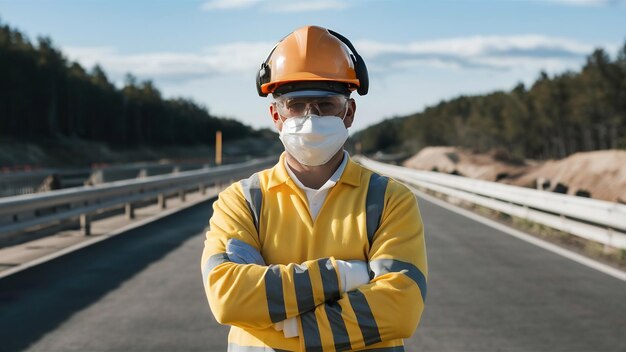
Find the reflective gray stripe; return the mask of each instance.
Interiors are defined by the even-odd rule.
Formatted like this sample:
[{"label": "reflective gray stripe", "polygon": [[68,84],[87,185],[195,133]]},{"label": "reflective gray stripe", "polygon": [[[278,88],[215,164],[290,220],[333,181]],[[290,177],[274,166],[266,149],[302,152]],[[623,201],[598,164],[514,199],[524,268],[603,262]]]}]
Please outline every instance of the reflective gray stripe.
[{"label": "reflective gray stripe", "polygon": [[333,266],[331,259],[327,258],[322,258],[317,261],[323,285],[324,296],[326,302],[333,300],[339,299],[340,297],[338,278],[337,272]]},{"label": "reflective gray stripe", "polygon": [[248,205],[256,229],[258,234],[259,228],[259,223],[260,215],[262,204],[263,197],[262,192],[260,188],[260,183],[259,176],[256,172],[248,178],[240,181],[243,193]]},{"label": "reflective gray stripe", "polygon": [[[350,303],[354,311],[366,346],[382,341],[379,332],[378,327],[370,307],[364,295],[358,289],[348,293]],[[402,317],[398,317],[399,320]]]},{"label": "reflective gray stripe", "polygon": [[299,314],[302,314],[311,310],[315,308],[315,305],[311,281],[308,269],[305,265],[294,265],[293,270],[293,275],[294,285]]},{"label": "reflective gray stripe", "polygon": [[340,305],[336,302],[332,301],[326,301],[325,310],[333,336],[334,345],[336,351],[344,351],[352,349],[345,323],[342,317],[342,309]]},{"label": "reflective gray stripe", "polygon": [[218,265],[229,261],[229,259],[226,253],[220,253],[213,255],[208,258],[202,267],[202,269],[203,283],[206,284],[210,271]]},{"label": "reflective gray stripe", "polygon": [[325,302],[325,310],[333,336],[334,343],[336,351],[343,351],[351,349],[348,333],[343,319],[341,306],[335,302],[340,296],[337,273],[332,265],[332,261],[328,258],[318,259],[318,265],[320,269],[324,292]]},{"label": "reflective gray stripe", "polygon": [[311,311],[304,314],[300,315],[301,318],[302,330],[304,341],[305,349],[307,352],[311,351],[318,352],[316,351],[322,352],[321,339],[317,322],[315,311]]},{"label": "reflective gray stripe", "polygon": [[289,352],[286,350],[278,349],[274,349],[270,347],[264,346],[266,347],[260,346],[241,346],[237,344],[231,342],[229,343],[228,344],[228,351],[231,352]]},{"label": "reflective gray stripe", "polygon": [[385,194],[388,181],[387,177],[372,173],[369,183],[366,199],[366,223],[368,239],[371,248],[373,238],[380,224],[385,202]]},{"label": "reflective gray stripe", "polygon": [[388,259],[377,259],[379,260],[374,260],[369,263],[371,269],[377,277],[384,274],[392,272],[399,272],[405,274],[417,284],[420,290],[423,302],[425,302],[427,287],[426,279],[424,275],[417,267],[410,263],[398,260]]},{"label": "reflective gray stripe", "polygon": [[264,278],[265,284],[267,303],[271,321],[275,323],[282,321],[286,319],[286,314],[284,302],[283,289],[280,267],[276,265],[270,265],[267,270]]},{"label": "reflective gray stripe", "polygon": [[310,277],[308,270],[305,265],[294,265],[294,284],[299,312],[301,314],[302,332],[306,351],[322,351],[320,334],[314,310],[315,305]]}]

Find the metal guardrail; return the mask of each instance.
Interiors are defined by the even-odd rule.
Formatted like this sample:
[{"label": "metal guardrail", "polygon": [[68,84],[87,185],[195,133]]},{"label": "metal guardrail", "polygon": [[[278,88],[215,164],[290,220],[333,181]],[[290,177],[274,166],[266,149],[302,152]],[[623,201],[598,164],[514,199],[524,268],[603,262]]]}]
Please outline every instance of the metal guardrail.
[{"label": "metal guardrail", "polygon": [[571,234],[617,248],[626,249],[626,205],[599,200],[560,194],[480,180],[459,176],[440,173],[416,170],[377,162],[363,157],[355,157],[359,162],[367,167],[405,182],[505,213],[514,216],[551,227]]},{"label": "metal guardrail", "polygon": [[35,193],[47,176],[53,174],[55,170],[47,169],[39,170],[25,172],[9,173],[0,173],[0,197],[11,196],[23,194]]},{"label": "metal guardrail", "polygon": [[93,186],[78,187],[37,194],[0,198],[0,235],[19,232],[37,226],[46,225],[73,218],[79,217],[82,228],[86,236],[90,234],[90,216],[98,210],[124,207],[127,217],[133,218],[135,203],[157,199],[160,206],[165,209],[168,196],[177,195],[184,201],[185,194],[195,188],[204,194],[207,186],[246,177],[252,173],[261,169],[275,164],[277,157],[261,158],[242,163],[228,165],[207,169],[180,172],[176,174],[153,176],[137,179],[107,183]]},{"label": "metal guardrail", "polygon": [[112,165],[90,168],[67,169],[61,168],[49,168],[9,173],[0,173],[0,197],[4,197],[42,192],[46,187],[46,181],[52,176],[52,182],[56,182],[56,189],[60,189],[88,185],[92,185],[137,178],[167,174],[200,169],[209,167],[208,163],[153,163],[142,162],[122,165]]}]

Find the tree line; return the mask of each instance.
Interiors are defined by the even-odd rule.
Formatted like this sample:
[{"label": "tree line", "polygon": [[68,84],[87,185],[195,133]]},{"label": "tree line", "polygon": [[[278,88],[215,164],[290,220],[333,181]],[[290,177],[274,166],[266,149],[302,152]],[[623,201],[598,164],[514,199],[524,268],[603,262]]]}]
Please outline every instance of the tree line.
[{"label": "tree line", "polygon": [[68,61],[47,37],[39,37],[33,45],[25,35],[0,22],[0,115],[0,136],[23,141],[41,142],[64,138],[77,138],[92,141],[104,142],[114,147],[132,147],[142,145],[188,145],[214,143],[216,130],[222,130],[225,140],[257,135],[261,133],[235,120],[213,117],[206,108],[188,99],[164,99],[158,89],[149,81],[138,82],[132,75],[127,75],[124,87],[119,89],[109,79],[99,65],[88,71],[78,63]]},{"label": "tree line", "polygon": [[537,159],[562,158],[575,152],[605,149],[626,149],[626,42],[613,61],[603,49],[597,49],[589,56],[579,72],[568,71],[551,76],[542,71],[529,89],[521,82],[510,91],[497,91],[486,95],[464,96],[441,102],[412,115],[388,119],[359,132],[353,138],[361,144],[362,152],[371,153],[377,151],[414,153],[425,146],[461,146],[480,152],[492,150],[504,150],[516,157]]}]

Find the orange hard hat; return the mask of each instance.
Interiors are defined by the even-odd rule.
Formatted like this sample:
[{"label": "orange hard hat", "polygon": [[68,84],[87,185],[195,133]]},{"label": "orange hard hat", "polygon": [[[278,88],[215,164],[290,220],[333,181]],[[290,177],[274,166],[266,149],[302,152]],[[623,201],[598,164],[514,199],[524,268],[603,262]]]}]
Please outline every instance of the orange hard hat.
[{"label": "orange hard hat", "polygon": [[340,84],[348,91],[356,89],[362,95],[366,94],[368,89],[368,76],[365,64],[350,42],[346,38],[335,32],[318,26],[305,26],[296,30],[281,40],[272,50],[257,75],[257,89],[260,96],[266,96],[281,87],[292,83],[307,82],[327,83],[331,85],[335,82]]}]

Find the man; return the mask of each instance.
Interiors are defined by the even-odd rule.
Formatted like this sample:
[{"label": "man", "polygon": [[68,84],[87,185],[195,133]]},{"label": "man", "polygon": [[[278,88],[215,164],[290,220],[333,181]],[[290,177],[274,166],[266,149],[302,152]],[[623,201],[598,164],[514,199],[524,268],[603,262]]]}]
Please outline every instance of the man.
[{"label": "man", "polygon": [[261,96],[273,95],[269,111],[286,151],[275,166],[232,185],[221,193],[214,205],[201,263],[205,289],[211,309],[219,323],[232,325],[229,336],[229,351],[337,351],[371,349],[386,351],[404,351],[402,338],[410,337],[419,323],[425,300],[427,267],[422,220],[415,197],[406,187],[393,180],[376,174],[353,162],[343,148],[356,112],[356,104],[349,94],[355,89],[362,95],[367,93],[368,82],[365,64],[350,42],[339,34],[320,27],[308,26],[296,30],[278,43],[262,65],[257,78],[257,88]]}]

